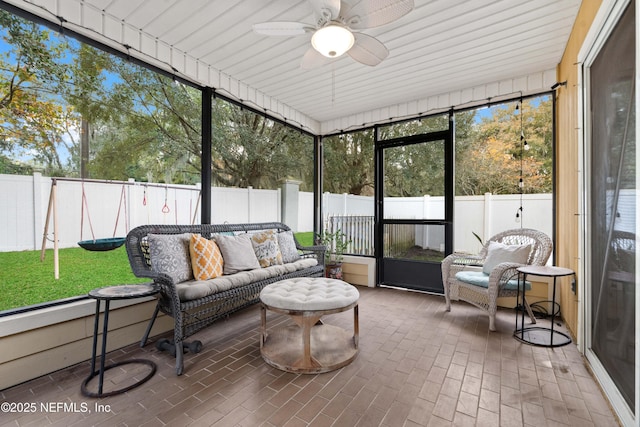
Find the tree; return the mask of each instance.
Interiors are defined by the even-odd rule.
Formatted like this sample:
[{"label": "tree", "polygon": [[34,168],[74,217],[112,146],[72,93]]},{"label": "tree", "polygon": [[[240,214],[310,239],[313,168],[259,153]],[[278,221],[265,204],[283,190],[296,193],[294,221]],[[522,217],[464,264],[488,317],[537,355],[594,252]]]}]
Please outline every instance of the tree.
[{"label": "tree", "polygon": [[201,91],[175,82],[169,78],[115,57],[105,71],[109,78],[105,83],[109,85],[100,98],[95,100],[92,118],[91,174],[104,178],[119,179],[134,178],[138,180],[151,180],[170,183],[192,184],[200,181],[201,127]]},{"label": "tree", "polygon": [[[482,119],[475,132],[457,142],[456,151],[456,194],[461,195],[475,195],[489,192],[495,194],[518,194],[521,190],[519,183],[522,174],[523,183],[522,192],[527,193],[552,192],[552,139],[551,100],[547,98],[538,98],[534,101],[527,100],[516,110],[516,104],[505,104],[493,108],[493,114]],[[525,140],[529,149],[525,149]]]},{"label": "tree", "polygon": [[65,138],[78,122],[73,108],[60,102],[58,91],[69,78],[64,61],[67,44],[63,41],[51,38],[49,31],[0,9],[0,25],[3,29],[1,38],[13,49],[5,49],[0,55],[0,149],[19,159],[25,153],[34,153],[35,160],[43,165],[49,174],[60,174],[64,165],[58,151],[60,146],[65,147],[68,142]]},{"label": "tree", "polygon": [[[384,149],[384,196],[405,196],[444,195],[444,145],[442,140],[427,143],[388,148]],[[324,191],[336,193],[346,193],[360,195],[373,195],[374,187],[374,145],[373,131],[369,129],[323,139],[324,155]],[[417,135],[447,130],[449,126],[449,117],[448,113],[379,127],[379,137],[382,145],[387,141],[408,136]],[[471,132],[475,111],[470,111],[456,114],[456,135],[467,135]]]},{"label": "tree", "polygon": [[[95,48],[57,34],[45,28],[2,11],[0,17],[6,49],[2,55],[0,82],[0,148],[11,158],[20,158],[25,152],[44,165],[46,173],[78,176],[81,164],[87,164],[88,176],[95,178],[151,180],[178,183],[194,183],[200,180],[201,158],[201,90],[175,83],[172,79]],[[313,143],[310,137],[283,125],[217,98],[213,102],[214,109],[213,140],[213,179],[218,185],[251,186],[258,188],[277,188],[286,177],[303,180],[303,188],[313,189]],[[91,142],[87,159],[82,159],[81,140]],[[12,162],[0,162],[3,171],[8,171]],[[88,134],[82,134],[80,129],[88,129]]]},{"label": "tree", "polygon": [[312,190],[313,186],[313,142],[312,138],[264,116],[216,98],[213,105],[213,162],[212,173],[214,182],[225,186],[263,188],[278,188],[285,179],[292,178],[302,181],[302,189]]},{"label": "tree", "polygon": [[[384,196],[389,197],[420,197],[425,195],[440,196],[444,195],[445,149],[444,140],[438,140],[384,149]],[[404,122],[384,127],[380,133],[382,138],[385,140],[449,130],[449,115],[446,113],[421,119]]]},{"label": "tree", "polygon": [[374,145],[372,129],[323,138],[323,191],[339,194],[343,193],[372,196],[374,189]]},{"label": "tree", "polygon": [[[114,179],[133,177],[137,179],[192,184],[200,181],[201,159],[201,95],[200,91],[128,62],[113,57],[108,61],[103,61],[109,80],[101,83],[110,85],[109,90],[93,91],[91,105],[83,107],[93,124],[91,172],[97,176]],[[255,113],[220,99],[213,101],[212,158],[213,185],[262,188],[277,188],[284,179],[291,177],[303,181],[303,188],[313,189],[313,145],[311,139],[298,132]],[[92,55],[108,55],[96,50]]]}]

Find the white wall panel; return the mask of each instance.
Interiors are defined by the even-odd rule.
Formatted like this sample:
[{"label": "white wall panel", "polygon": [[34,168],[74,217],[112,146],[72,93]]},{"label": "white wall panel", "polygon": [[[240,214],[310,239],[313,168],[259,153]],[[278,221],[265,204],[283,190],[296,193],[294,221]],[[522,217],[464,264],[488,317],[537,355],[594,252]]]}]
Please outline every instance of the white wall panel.
[{"label": "white wall panel", "polygon": [[83,7],[82,21],[81,26],[85,27],[98,33],[101,33],[103,29],[103,15],[100,10],[90,7],[85,4]]}]

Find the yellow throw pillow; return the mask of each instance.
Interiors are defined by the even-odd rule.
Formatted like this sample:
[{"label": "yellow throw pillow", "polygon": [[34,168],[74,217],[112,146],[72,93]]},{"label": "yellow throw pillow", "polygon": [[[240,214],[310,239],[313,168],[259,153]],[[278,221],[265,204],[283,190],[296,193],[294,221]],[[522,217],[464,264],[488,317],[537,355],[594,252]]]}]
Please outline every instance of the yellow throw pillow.
[{"label": "yellow throw pillow", "polygon": [[223,275],[223,258],[220,249],[214,241],[192,233],[189,247],[193,273],[196,280],[207,280]]}]

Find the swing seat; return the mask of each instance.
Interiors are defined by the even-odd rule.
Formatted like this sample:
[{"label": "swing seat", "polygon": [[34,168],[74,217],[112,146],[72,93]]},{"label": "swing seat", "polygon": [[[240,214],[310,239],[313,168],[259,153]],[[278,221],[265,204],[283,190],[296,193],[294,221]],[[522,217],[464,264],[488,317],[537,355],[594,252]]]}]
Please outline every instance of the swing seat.
[{"label": "swing seat", "polygon": [[93,251],[107,251],[111,250],[116,249],[121,246],[125,243],[126,238],[122,237],[115,237],[113,238],[107,238],[91,240],[87,240],[79,241],[78,245],[86,250]]}]

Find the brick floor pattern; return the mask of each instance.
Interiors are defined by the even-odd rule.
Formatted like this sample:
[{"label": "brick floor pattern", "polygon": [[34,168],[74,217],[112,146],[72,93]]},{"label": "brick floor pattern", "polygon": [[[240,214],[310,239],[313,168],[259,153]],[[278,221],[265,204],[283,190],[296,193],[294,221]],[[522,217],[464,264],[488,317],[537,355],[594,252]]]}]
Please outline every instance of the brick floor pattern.
[{"label": "brick floor pattern", "polygon": [[[80,410],[43,411],[0,414],[0,426],[52,425],[69,426],[159,426],[172,425],[187,426],[490,426],[619,426],[617,420],[574,344],[553,349],[524,345],[512,337],[515,319],[514,310],[500,309],[497,318],[498,332],[488,332],[488,317],[478,309],[463,303],[454,303],[450,313],[445,312],[444,297],[388,288],[360,288],[360,347],[356,361],[339,370],[319,375],[301,375],[283,372],[267,365],[261,358],[259,348],[259,306],[255,305],[222,320],[192,337],[204,342],[202,353],[185,355],[185,370],[182,376],[175,376],[173,359],[150,343],[141,350],[136,344],[108,353],[108,362],[137,358],[153,359],[158,365],[157,373],[146,383],[122,395],[93,400],[80,394],[80,385],[89,372],[89,363],[85,362],[0,392],[2,402],[42,403],[59,402],[76,405]],[[104,389],[120,385],[142,374],[131,364],[110,371]],[[353,315],[351,311],[323,317],[326,323],[352,329]],[[269,329],[290,323],[288,317],[268,312]]]}]

